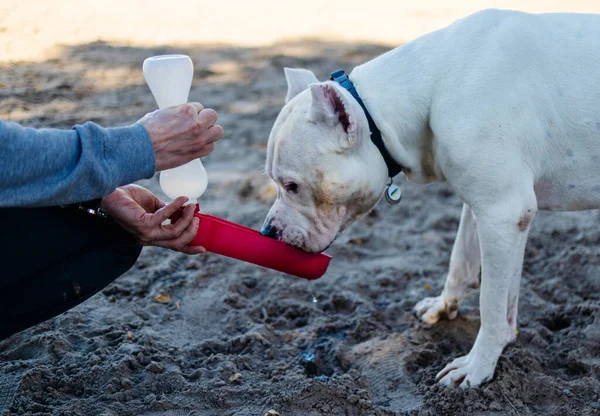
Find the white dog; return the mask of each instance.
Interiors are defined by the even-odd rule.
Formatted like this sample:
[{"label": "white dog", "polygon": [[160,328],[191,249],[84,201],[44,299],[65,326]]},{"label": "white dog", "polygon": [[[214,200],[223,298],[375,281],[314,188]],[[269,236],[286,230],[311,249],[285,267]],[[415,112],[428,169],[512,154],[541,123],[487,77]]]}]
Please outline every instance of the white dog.
[{"label": "white dog", "polygon": [[524,251],[529,228],[537,210],[578,210],[600,208],[600,15],[568,14],[530,14],[489,9],[462,19],[445,28],[423,36],[355,68],[349,76],[365,106],[382,136],[386,148],[381,150],[372,142],[367,116],[357,99],[337,81],[319,82],[309,70],[285,69],[288,86],[287,102],[275,122],[268,144],[267,172],[278,185],[279,195],[269,214],[262,232],[313,253],[325,250],[347,225],[364,215],[376,205],[386,190],[394,162],[386,164],[382,155],[389,153],[408,180],[420,183],[447,182],[464,203],[444,290],[439,297],[423,299],[414,309],[424,322],[433,323],[443,316],[453,319],[468,287],[477,286],[480,267],[482,272],[480,299],[481,327],[470,353],[451,362],[436,377],[447,386],[474,387],[491,379],[502,349],[516,337],[517,305]]}]

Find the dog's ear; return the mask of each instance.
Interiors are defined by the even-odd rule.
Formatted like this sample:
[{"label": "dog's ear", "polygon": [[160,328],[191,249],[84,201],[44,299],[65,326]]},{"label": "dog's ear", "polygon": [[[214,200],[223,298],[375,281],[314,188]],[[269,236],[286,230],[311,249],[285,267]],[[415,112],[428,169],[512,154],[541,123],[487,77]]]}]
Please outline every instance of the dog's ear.
[{"label": "dog's ear", "polygon": [[358,137],[355,117],[350,113],[350,107],[346,101],[346,99],[334,84],[329,83],[323,84],[312,84],[309,86],[311,93],[312,101],[310,113],[310,118],[315,122],[322,122],[330,126],[342,125],[347,137],[346,147],[352,147],[356,142]]},{"label": "dog's ear", "polygon": [[288,102],[297,95],[301,92],[307,89],[309,84],[315,83],[319,82],[315,75],[311,71],[304,69],[295,69],[285,67],[284,71],[288,86],[288,90],[286,98],[286,103]]}]

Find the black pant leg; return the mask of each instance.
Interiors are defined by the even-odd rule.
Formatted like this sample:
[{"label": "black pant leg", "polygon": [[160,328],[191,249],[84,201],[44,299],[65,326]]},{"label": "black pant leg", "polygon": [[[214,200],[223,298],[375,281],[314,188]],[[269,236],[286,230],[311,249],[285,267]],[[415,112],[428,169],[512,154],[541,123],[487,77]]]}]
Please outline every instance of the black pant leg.
[{"label": "black pant leg", "polygon": [[57,207],[24,209],[20,208],[0,209],[0,288],[35,274],[62,259],[91,246],[103,246],[113,244],[136,244],[132,237],[113,221],[89,215],[83,212]]},{"label": "black pant leg", "polygon": [[46,208],[27,210],[0,210],[0,227],[12,232],[4,235],[0,248],[0,261],[6,266],[0,281],[0,340],[15,333],[60,314],[84,301],[105,287],[132,267],[141,252],[141,248],[128,233],[111,220],[103,219],[59,208]]}]

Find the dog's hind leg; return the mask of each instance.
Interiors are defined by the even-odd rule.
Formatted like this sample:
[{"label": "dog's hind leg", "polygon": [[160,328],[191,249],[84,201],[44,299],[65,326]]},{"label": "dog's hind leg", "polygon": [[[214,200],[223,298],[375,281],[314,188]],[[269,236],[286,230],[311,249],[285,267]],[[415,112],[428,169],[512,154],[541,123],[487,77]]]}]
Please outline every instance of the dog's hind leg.
[{"label": "dog's hind leg", "polygon": [[440,296],[434,297],[428,297],[420,301],[414,308],[414,312],[423,323],[434,324],[441,318],[455,319],[458,309],[469,287],[477,287],[479,283],[479,275],[481,260],[476,220],[472,210],[464,203],[457,235],[451,254],[450,265],[444,288]]}]

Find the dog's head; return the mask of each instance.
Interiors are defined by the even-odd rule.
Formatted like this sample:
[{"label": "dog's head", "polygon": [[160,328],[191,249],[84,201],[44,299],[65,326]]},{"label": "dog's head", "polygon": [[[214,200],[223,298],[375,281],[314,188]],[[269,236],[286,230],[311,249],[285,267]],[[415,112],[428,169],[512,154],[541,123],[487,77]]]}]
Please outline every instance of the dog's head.
[{"label": "dog's head", "polygon": [[346,226],[366,214],[378,203],[385,189],[387,178],[387,168],[377,148],[371,143],[368,122],[363,110],[350,93],[336,83],[331,81],[320,83],[311,71],[285,68],[285,73],[288,84],[286,103],[279,115],[270,134],[267,153],[267,173],[277,184],[278,196],[264,223],[262,234],[281,240],[309,252],[320,252],[326,249]]}]

